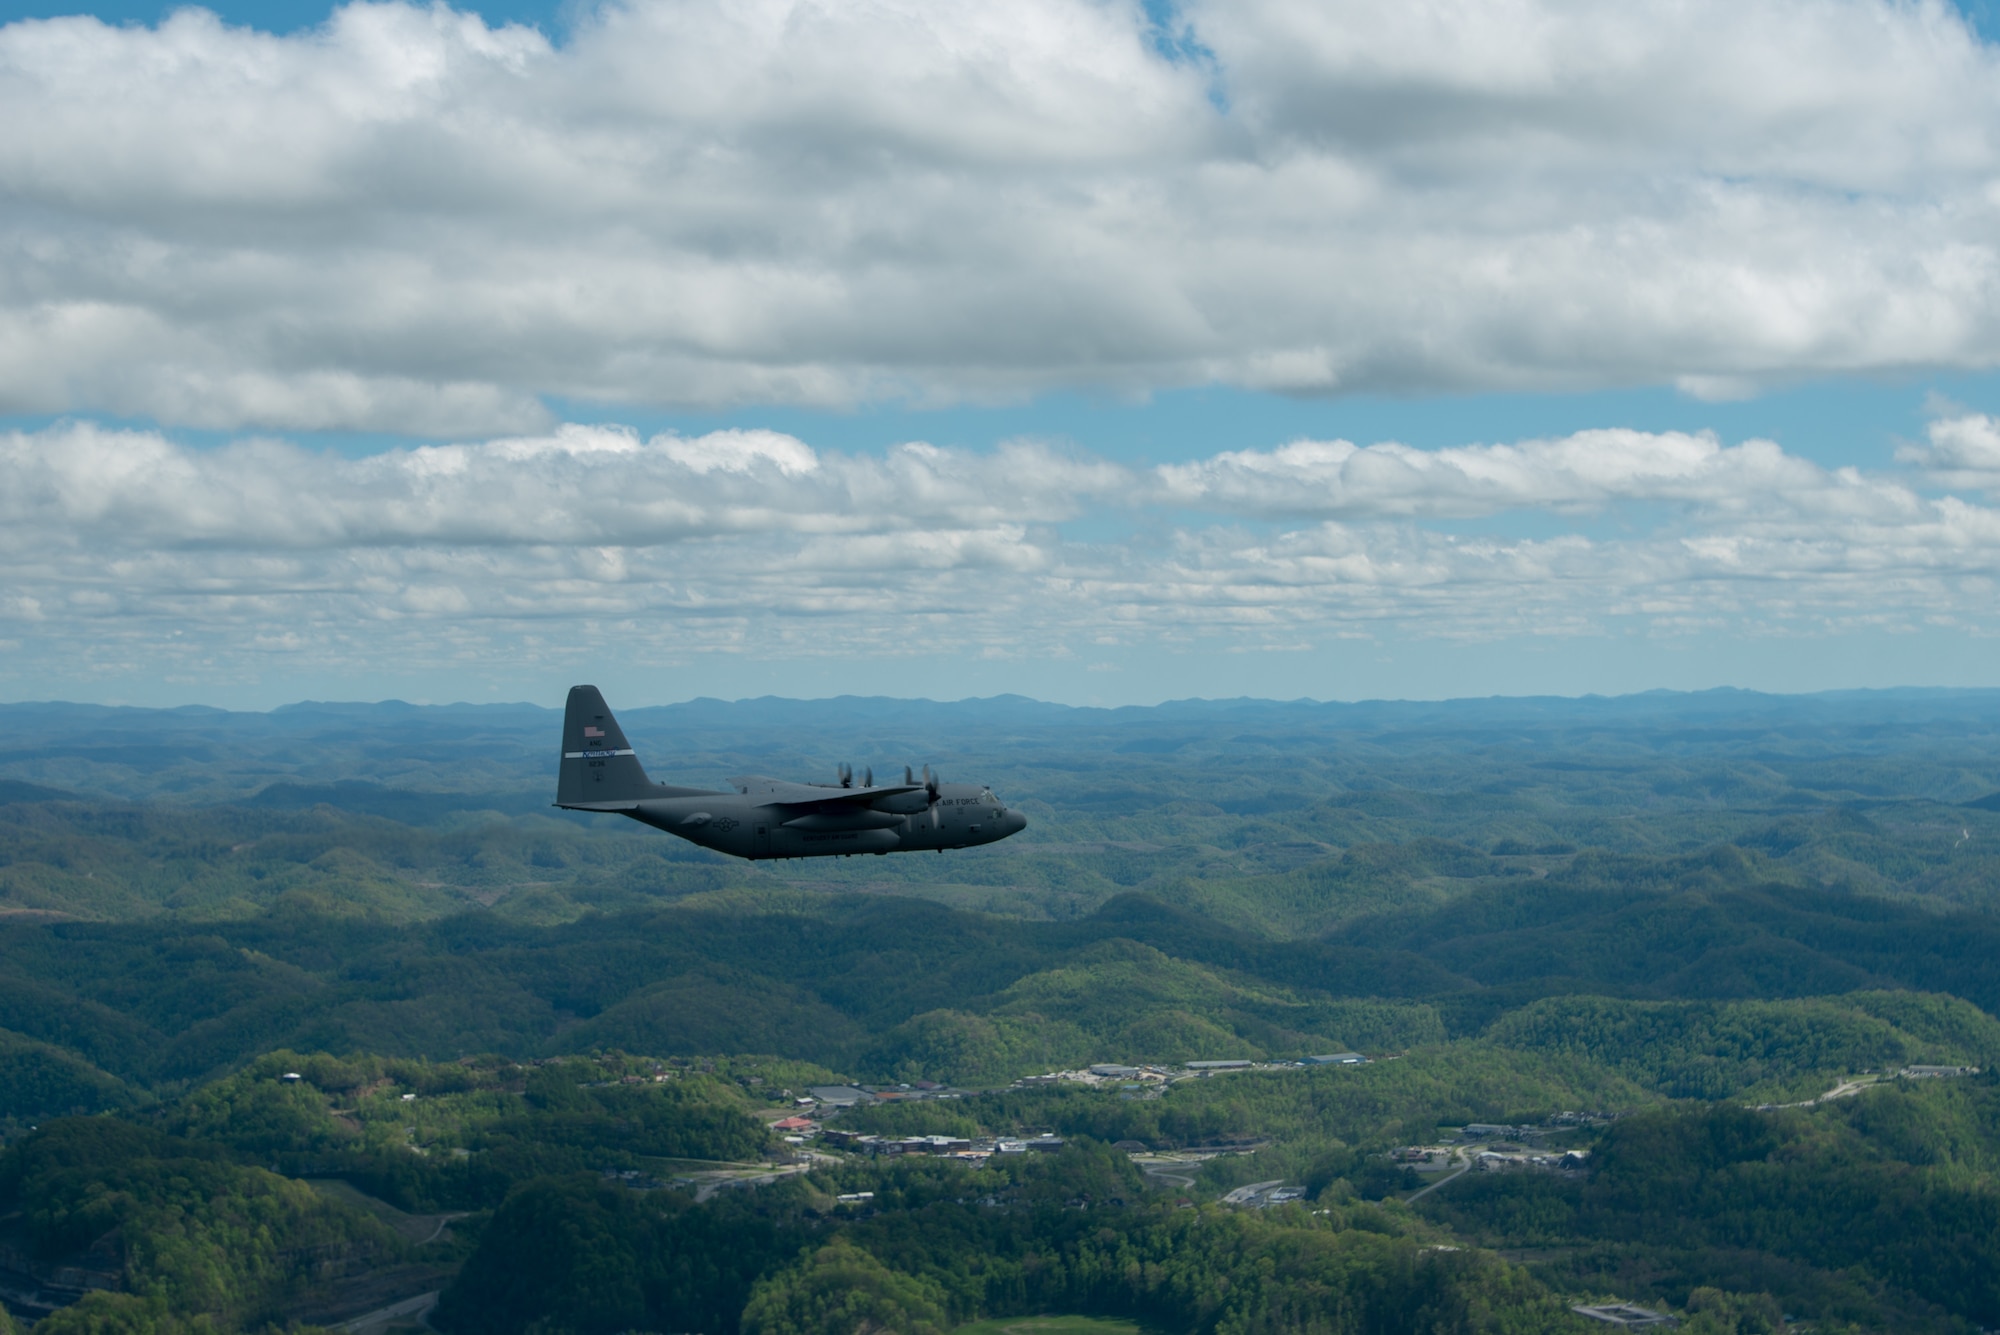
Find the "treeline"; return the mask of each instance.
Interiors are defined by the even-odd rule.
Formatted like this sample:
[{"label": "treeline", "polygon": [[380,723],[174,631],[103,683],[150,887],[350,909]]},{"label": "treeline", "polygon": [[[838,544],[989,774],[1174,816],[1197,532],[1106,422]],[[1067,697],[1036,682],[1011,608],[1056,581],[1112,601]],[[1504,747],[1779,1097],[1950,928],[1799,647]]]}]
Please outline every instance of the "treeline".
[{"label": "treeline", "polygon": [[718,889],[742,879],[713,855],[677,839],[641,838],[638,827],[588,824],[549,815],[544,796],[528,804],[516,795],[402,793],[359,783],[320,787],[276,784],[248,804],[205,807],[72,800],[9,801],[0,792],[0,907],[67,914],[91,919],[227,921],[272,912],[399,923],[433,919],[507,899],[509,915],[524,921],[563,921],[591,911],[641,908],[681,896]]},{"label": "treeline", "polygon": [[325,1199],[304,1184],[268,1170],[234,1161],[223,1148],[114,1118],[62,1119],[15,1143],[0,1159],[0,1214],[13,1215],[13,1244],[40,1260],[100,1274],[121,1289],[36,1323],[37,1335],[75,1335],[103,1328],[92,1323],[101,1317],[115,1329],[150,1330],[149,1311],[176,1321],[203,1317],[222,1330],[257,1326],[275,1316],[284,1303],[327,1276],[398,1260],[406,1247],[394,1233],[364,1212]]},{"label": "treeline", "polygon": [[[37,1324],[39,1335],[195,1330],[204,1321],[225,1332],[278,1322],[305,1297],[342,1277],[408,1261],[420,1251],[365,1211],[314,1190],[303,1179],[337,1178],[409,1212],[491,1211],[526,1182],[633,1168],[657,1173],[674,1160],[760,1160],[771,1147],[770,1134],[749,1112],[751,1082],[820,1072],[760,1062],[689,1065],[625,1060],[565,1062],[526,1068],[503,1062],[448,1064],[279,1052],[188,1095],[122,1116],[56,1119],[16,1139],[0,1157],[0,1242],[49,1270],[85,1271],[112,1288]],[[439,1243],[425,1255],[448,1258],[451,1244]]]},{"label": "treeline", "polygon": [[361,1057],[347,1059],[280,1052],[152,1114],[170,1130],[295,1177],[339,1176],[401,1208],[416,1211],[491,1209],[519,1182],[549,1174],[656,1169],[660,1160],[757,1163],[772,1147],[766,1127],[751,1115],[750,1081],[784,1092],[775,1080],[789,1074],[819,1076],[810,1068],[794,1073],[780,1063],[738,1062],[739,1076],[628,1058],[574,1059],[525,1068],[500,1059],[446,1064]]},{"label": "treeline", "polygon": [[991,911],[1068,920],[1133,889],[1259,936],[1308,939],[1373,913],[1440,905],[1469,890],[1533,880],[1608,856],[1630,865],[1730,846],[1755,862],[1750,881],[1994,908],[2000,762],[1986,699],[1773,701],[1467,702],[1434,706],[1186,703],[1157,710],[1089,712],[1019,702],[713,702],[627,713],[626,726],[659,777],[718,786],[746,770],[829,778],[838,759],[883,767],[928,761],[992,785],[1034,820],[1028,837],[965,856],[747,868],[619,821],[550,813],[555,713],[520,707],[302,706],[265,715],[0,706],[0,906],[98,918],[173,917],[218,921],[274,911],[415,921],[485,905],[519,921],[553,922],[717,890],[870,887]]},{"label": "treeline", "polygon": [[888,1104],[842,1114],[841,1126],[889,1134],[974,1131],[1000,1135],[1041,1129],[1111,1143],[1129,1141],[1164,1150],[1261,1140],[1277,1142],[1270,1153],[1245,1162],[1241,1173],[1275,1176],[1293,1159],[1306,1163],[1326,1143],[1382,1148],[1434,1139],[1440,1125],[1537,1121],[1559,1111],[1638,1107],[1653,1100],[1646,1090],[1590,1062],[1511,1052],[1480,1043],[1466,1042],[1427,1048],[1366,1066],[1235,1072],[1176,1083],[1164,1093],[1144,1097],[1068,1084],[997,1092],[960,1100]]},{"label": "treeline", "polygon": [[72,1053],[55,1046],[0,1031],[0,1141],[4,1141],[9,1128],[42,1117],[90,1113],[133,1106],[145,1101],[145,1095]]},{"label": "treeline", "polygon": [[[1416,1222],[1359,1203],[1257,1219],[1214,1209],[1182,1210],[1152,1198],[1123,1155],[1082,1144],[1058,1155],[992,1162],[983,1170],[928,1163],[852,1169],[697,1206],[669,1196],[639,1197],[583,1180],[535,1182],[508,1197],[433,1319],[446,1331],[512,1334],[532,1329],[598,1335],[629,1328],[686,1324],[727,1335],[847,1335],[857,1329],[941,1332],[975,1316],[1074,1310],[1130,1316],[1165,1330],[1245,1332],[1307,1329],[1520,1332],[1583,1329],[1552,1292],[1486,1254],[1438,1248]],[[874,1192],[862,1211],[836,1203],[834,1189]]]},{"label": "treeline", "polygon": [[1589,1177],[1576,1181],[1540,1174],[1475,1174],[1425,1197],[1421,1210],[1471,1239],[1505,1246],[1551,1249],[1546,1269],[1570,1282],[1602,1284],[1642,1272],[1677,1296],[1720,1278],[1732,1287],[1770,1292],[1789,1310],[1809,1310],[1833,1319],[1910,1329],[1961,1319],[1986,1328],[2000,1319],[2000,1084],[1989,1075],[1975,1080],[1895,1082],[1815,1108],[1757,1112],[1732,1104],[1650,1111],[1621,1120],[1598,1143]]},{"label": "treeline", "polygon": [[[1950,1332],[2000,1315],[2000,1080],[1903,1080],[1811,1108],[1758,1112],[1733,1104],[1669,1103],[1590,1057],[1459,1041],[1358,1068],[1243,1072],[1182,1082],[1160,1097],[1067,1085],[851,1110],[839,1125],[888,1133],[1060,1131],[1062,1153],[997,1156],[980,1168],[945,1159],[858,1159],[698,1202],[673,1179],[724,1160],[753,1166],[785,1155],[763,1122],[826,1069],[777,1059],[648,1058],[612,1053],[529,1064],[271,1052],[226,1078],[118,1115],[52,1120],[0,1153],[0,1241],[44,1266],[95,1269],[115,1285],[38,1326],[39,1335],[253,1330],[288,1320],[341,1276],[393,1265],[463,1263],[435,1318],[453,1332],[610,1332],[687,1327],[722,1335],[849,1335],[856,1326],[939,1333],[975,1316],[1069,1310],[1124,1315],[1164,1331],[1565,1330],[1568,1303],[1607,1293],[1684,1308],[1695,1332],[1778,1331],[1782,1312],[1804,1313],[1820,1328]],[[1566,1107],[1620,1113],[1594,1141],[1589,1177],[1470,1173],[1407,1207],[1397,1199],[1424,1181],[1383,1155],[1390,1144],[1434,1138],[1440,1123],[1533,1121]],[[1116,1141],[1262,1146],[1209,1160],[1190,1189],[1146,1178]],[[472,1212],[457,1231],[417,1243],[312,1181],[332,1178],[410,1213]],[[1881,1011],[1934,1035],[1968,1027],[1951,1002],[1896,996],[1849,998],[1842,1015]],[[1257,1213],[1212,1204],[1227,1186],[1277,1178],[1305,1189],[1306,1203]],[[1527,1249],[1527,1269],[1500,1263],[1478,1247]]]},{"label": "treeline", "polygon": [[[612,1332],[643,1327],[849,1335],[860,1320],[890,1331],[944,1330],[972,1316],[1065,1308],[1123,1313],[1175,1329],[1236,1331],[1297,1328],[1522,1331],[1568,1328],[1560,1301],[1538,1283],[1484,1255],[1435,1250],[1435,1236],[1410,1219],[1329,1195],[1321,1214],[1254,1220],[1215,1210],[1179,1211],[1147,1187],[1126,1157],[1083,1138],[1059,1155],[1020,1156],[978,1171],[953,1162],[858,1163],[698,1203],[679,1190],[636,1191],[604,1175],[628,1164],[656,1174],[677,1157],[755,1157],[771,1145],[748,1091],[784,1098],[777,1080],[820,1074],[782,1064],[605,1058],[522,1068],[503,1063],[448,1064],[274,1053],[231,1077],[137,1115],[55,1120],[0,1154],[0,1217],[12,1221],[8,1243],[48,1266],[95,1267],[118,1291],[96,1293],[39,1324],[41,1335],[226,1333],[280,1323],[316,1288],[358,1269],[397,1264],[424,1252],[369,1215],[298,1180],[334,1175],[410,1210],[474,1209],[473,1246],[434,1319],[441,1328],[467,1332]],[[867,1192],[861,1209],[835,1198]]]},{"label": "treeline", "polygon": [[[1469,892],[1444,915],[1383,915],[1322,941],[1279,942],[1231,930],[1141,896],[1123,896],[1077,922],[1025,922],[880,896],[691,904],[540,927],[474,913],[408,926],[304,915],[208,924],[0,923],[0,1047],[54,1102],[9,1105],[16,1118],[72,1110],[87,1096],[106,1106],[220,1072],[272,1047],[417,1056],[496,1052],[514,1059],[603,1048],[666,1053],[761,1051],[840,1068],[860,1078],[987,1084],[1086,1060],[1169,1061],[1230,1056],[1287,1058],[1352,1048],[1380,1054],[1484,1033],[1505,1015],[1548,997],[1787,999],[1916,987],[2000,1007],[2000,923],[1984,915],[1937,913],[1834,892],[1704,889],[1738,863],[1710,858],[1659,868],[1660,882],[1614,885],[1552,875],[1533,891]],[[1783,1045],[1823,1045],[1824,1060],[1769,1059],[1772,1080],[1838,1060],[1866,1065],[1937,1048],[1921,1034],[1890,1035],[1896,1015],[1852,1016],[1834,1043],[1827,1016],[1787,1020]],[[1591,1050],[1668,1052],[1671,1009],[1589,1020],[1565,1011],[1540,1034],[1533,1010],[1498,1033],[1503,1041],[1541,1050],[1591,1039]],[[1688,1095],[1718,1091],[1715,1060],[1732,1070],[1763,1060],[1754,1047],[1778,1016],[1743,1014],[1735,1039],[1710,1028],[1673,1070],[1630,1068],[1632,1077]]]},{"label": "treeline", "polygon": [[1548,998],[1502,1016],[1483,1037],[1504,1048],[1585,1058],[1606,1065],[1647,1088],[1674,1098],[1798,1098],[1823,1093],[1827,1074],[1895,1070],[1909,1064],[1940,1063],[2000,1066],[2000,1022],[1971,1004],[1950,996],[1908,992],[1856,992],[1844,996],[1780,1001],[1641,1002],[1598,997]]},{"label": "treeline", "polygon": [[1894,987],[1948,993],[1992,1012],[2000,1009],[2000,920],[1986,912],[1952,911],[1774,880],[1759,859],[1731,846],[1680,857],[1644,858],[1580,855],[1568,869],[1542,880],[1472,890],[1442,907],[1390,912],[1344,925],[1326,938],[1329,946],[1420,955],[1429,965],[1478,984],[1433,997],[1453,1033],[1480,1030],[1505,1011],[1550,995],[1604,995],[1640,998],[1790,998]]}]

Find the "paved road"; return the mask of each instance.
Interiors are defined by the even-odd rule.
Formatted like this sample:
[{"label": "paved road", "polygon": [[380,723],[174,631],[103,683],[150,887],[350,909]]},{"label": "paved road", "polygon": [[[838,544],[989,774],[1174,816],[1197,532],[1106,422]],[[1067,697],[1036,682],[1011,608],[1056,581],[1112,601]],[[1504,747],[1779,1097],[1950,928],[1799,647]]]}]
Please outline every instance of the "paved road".
[{"label": "paved road", "polygon": [[1144,1175],[1161,1183],[1167,1183],[1184,1190],[1191,1189],[1205,1160],[1197,1159],[1193,1160],[1161,1157],[1141,1157],[1136,1155],[1131,1159],[1141,1170]]},{"label": "paved road", "polygon": [[720,1190],[727,1189],[752,1188],[774,1182],[783,1177],[809,1171],[814,1166],[810,1161],[752,1175],[724,1176],[700,1183],[697,1187],[695,1199],[699,1203],[707,1200]]},{"label": "paved road", "polygon": [[1881,1076],[1867,1075],[1843,1081],[1830,1090],[1814,1098],[1792,1103],[1755,1105],[1756,1110],[1768,1110],[1778,1108],[1808,1107],[1828,1101],[1851,1096],[1880,1082]]},{"label": "paved road", "polygon": [[1193,1173],[1184,1174],[1168,1171],[1166,1165],[1160,1164],[1141,1165],[1144,1175],[1175,1185],[1184,1190],[1193,1188],[1196,1179]]},{"label": "paved road", "polygon": [[454,1221],[468,1217],[468,1212],[457,1212],[438,1216],[436,1224],[430,1235],[422,1239],[417,1245],[425,1245],[438,1239],[446,1228]]},{"label": "paved road", "polygon": [[1283,1178],[1251,1184],[1234,1189],[1222,1197],[1225,1204],[1246,1204],[1257,1194],[1283,1185]]},{"label": "paved road", "polygon": [[428,1327],[428,1315],[439,1299],[439,1292],[429,1292],[384,1307],[342,1323],[336,1328],[352,1335],[372,1335],[385,1330],[392,1322],[413,1318],[421,1325]]},{"label": "paved road", "polygon": [[1458,1170],[1422,1188],[1405,1198],[1405,1203],[1411,1203],[1455,1179],[1471,1169],[1473,1161],[1467,1156]]}]

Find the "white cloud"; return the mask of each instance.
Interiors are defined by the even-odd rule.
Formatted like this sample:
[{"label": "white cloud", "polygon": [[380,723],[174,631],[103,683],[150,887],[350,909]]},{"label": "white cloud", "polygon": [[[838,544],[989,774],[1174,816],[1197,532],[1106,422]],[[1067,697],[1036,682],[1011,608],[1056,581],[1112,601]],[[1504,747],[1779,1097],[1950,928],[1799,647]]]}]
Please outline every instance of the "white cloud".
[{"label": "white cloud", "polygon": [[668,458],[698,474],[707,474],[718,470],[739,474],[750,473],[766,463],[787,477],[818,471],[819,460],[812,450],[796,439],[776,432],[730,430],[717,432],[691,440],[669,439],[663,447]]},{"label": "white cloud", "polygon": [[1095,496],[1130,488],[1125,470],[1101,462],[1066,457],[1025,441],[979,456],[911,442],[878,459],[820,455],[798,439],[777,432],[728,430],[690,439],[670,434],[644,441],[626,428],[569,425],[548,436],[395,450],[354,460],[277,441],[251,440],[214,450],[187,449],[151,432],[112,431],[73,422],[40,432],[0,434],[0,549],[30,550],[54,541],[87,552],[124,549],[252,552],[407,546],[469,548],[523,545],[646,547],[737,534],[796,539],[815,534],[907,533],[938,525],[967,529],[1072,518]]},{"label": "white cloud", "polygon": [[1667,0],[1189,5],[1180,20],[1199,57],[1167,59],[1135,2],[1029,0],[997,8],[910,0],[630,0],[604,8],[563,45],[441,8],[352,3],[318,31],[277,39],[184,10],[153,30],[69,17],[0,27],[0,165],[0,411],[105,411],[210,427],[349,428],[457,437],[548,430],[540,396],[665,404],[1007,396],[1074,384],[1137,390],[1203,381],[1311,391],[1677,383],[1702,396],[1742,394],[1774,376],[2000,362],[2000,80],[1995,58],[1939,0]]},{"label": "white cloud", "polygon": [[[1301,442],[1141,472],[1023,441],[982,453],[911,443],[877,456],[839,454],[769,430],[644,438],[623,427],[569,425],[547,434],[344,457],[267,439],[197,450],[155,434],[72,423],[0,436],[0,635],[20,642],[1,681],[50,672],[50,664],[144,663],[151,654],[206,662],[286,661],[336,673],[389,662],[465,662],[517,673],[594,645],[641,656],[705,651],[779,658],[1102,654],[1093,646],[1277,648],[1382,632],[1461,639],[1597,637],[1618,626],[1650,633],[1817,634],[1842,627],[1995,629],[2000,509],[1937,491],[1921,468],[1907,476],[1824,469],[1760,440],[1727,445],[1710,436],[1594,430],[1560,439],[1423,451],[1396,444]],[[1985,418],[1939,422],[1922,462],[1959,467],[1988,459],[1997,433]]]},{"label": "white cloud", "polygon": [[2000,493],[2000,422],[1988,415],[1963,413],[1935,419],[1928,428],[1929,447],[1907,446],[1897,451],[1897,460],[1918,467],[1943,485]]},{"label": "white cloud", "polygon": [[1761,439],[1726,448],[1712,435],[1609,429],[1584,431],[1559,439],[1429,450],[1389,442],[1361,448],[1348,441],[1298,441],[1272,451],[1238,451],[1156,470],[1168,497],[1185,504],[1204,504],[1240,513],[1266,515],[1351,514],[1413,516],[1476,516],[1513,508],[1594,509],[1619,499],[1695,502],[1717,507],[1764,503],[1781,496],[1797,501],[1808,491],[1863,486],[1858,475],[1840,478]]}]

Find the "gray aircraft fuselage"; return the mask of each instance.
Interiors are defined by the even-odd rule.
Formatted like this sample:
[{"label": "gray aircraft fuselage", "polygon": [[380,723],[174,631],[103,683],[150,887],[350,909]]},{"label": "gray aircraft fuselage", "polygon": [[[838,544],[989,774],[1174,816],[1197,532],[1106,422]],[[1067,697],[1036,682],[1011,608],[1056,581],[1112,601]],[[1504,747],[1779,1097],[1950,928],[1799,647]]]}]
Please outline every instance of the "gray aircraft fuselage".
[{"label": "gray aircraft fuselage", "polygon": [[736,791],[722,792],[652,783],[647,777],[598,689],[589,685],[571,689],[566,710],[556,807],[621,814],[719,852],[753,860],[954,849],[995,842],[1025,829],[1026,817],[1002,804],[988,788],[971,784],[910,781],[898,784],[797,784],[756,775],[731,779]]}]

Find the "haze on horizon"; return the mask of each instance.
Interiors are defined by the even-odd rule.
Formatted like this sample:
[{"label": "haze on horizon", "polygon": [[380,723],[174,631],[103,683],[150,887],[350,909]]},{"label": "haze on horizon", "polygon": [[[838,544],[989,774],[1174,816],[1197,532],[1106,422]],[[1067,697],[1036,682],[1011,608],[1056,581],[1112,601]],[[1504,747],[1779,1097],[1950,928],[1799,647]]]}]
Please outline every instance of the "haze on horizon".
[{"label": "haze on horizon", "polygon": [[250,0],[222,11],[13,5],[0,29],[0,114],[25,130],[0,148],[0,698],[265,707],[305,698],[552,701],[585,679],[636,705],[710,695],[1027,696],[1107,705],[1194,696],[1425,698],[1741,687],[1784,692],[1904,685],[2000,686],[2000,299],[2000,54],[1962,10],[1937,2],[1576,5],[1029,2],[1011,6],[630,0],[561,11],[354,2],[314,15]]}]

